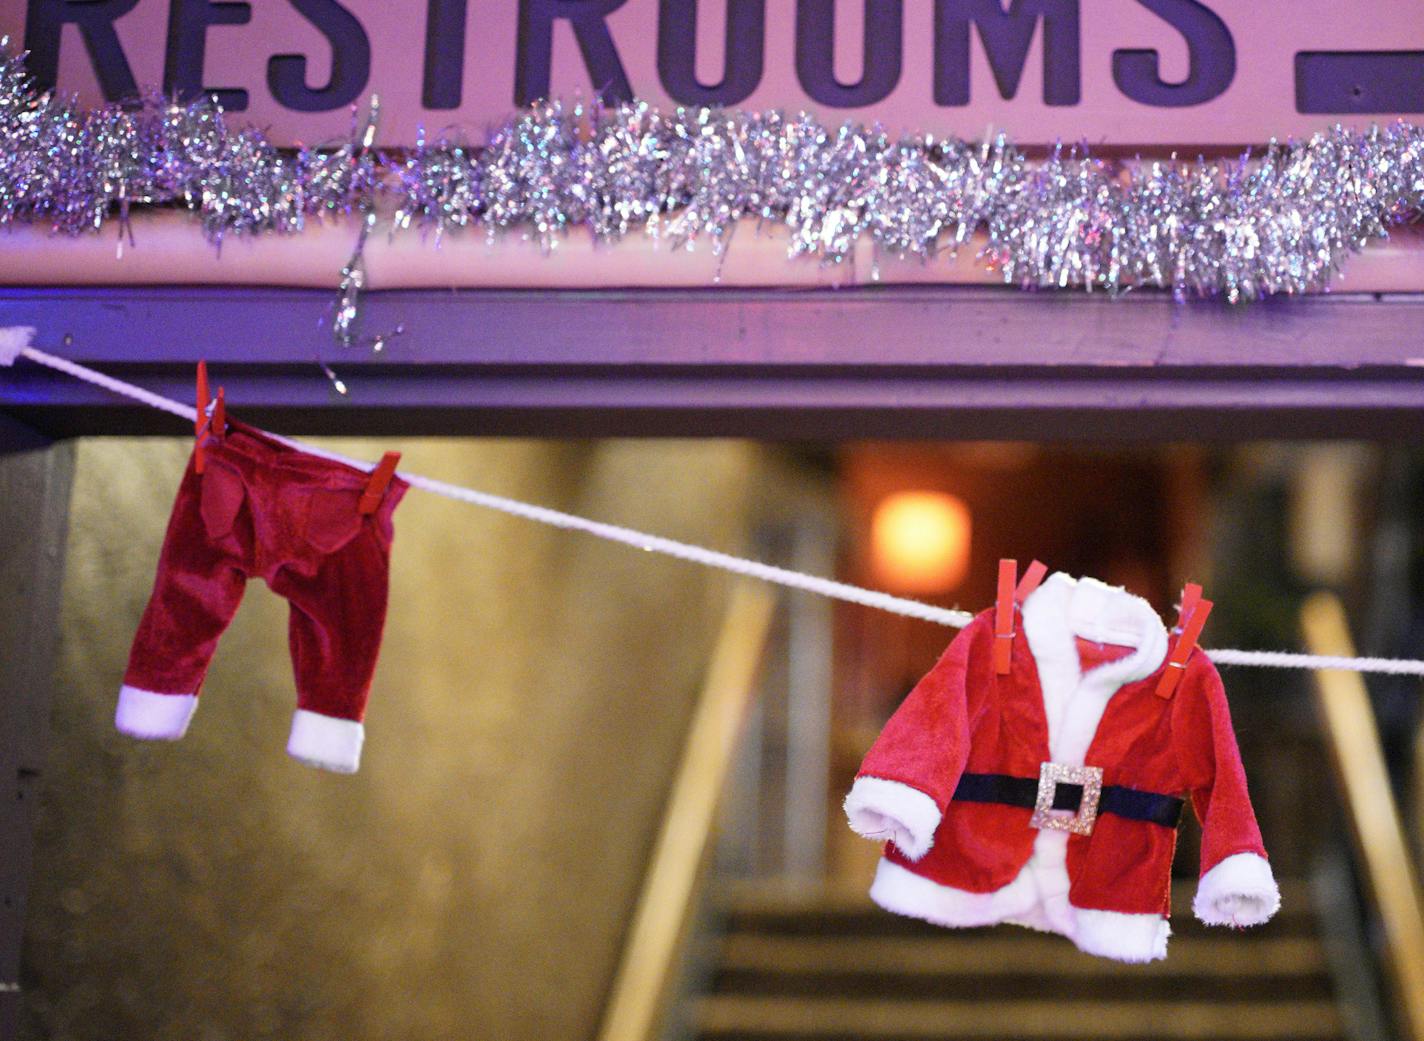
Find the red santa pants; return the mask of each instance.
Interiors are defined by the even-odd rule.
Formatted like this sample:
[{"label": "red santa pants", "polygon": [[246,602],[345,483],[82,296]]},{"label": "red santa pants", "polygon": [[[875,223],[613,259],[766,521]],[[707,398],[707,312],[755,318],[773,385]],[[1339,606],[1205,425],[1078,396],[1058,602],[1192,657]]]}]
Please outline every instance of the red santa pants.
[{"label": "red santa pants", "polygon": [[341,773],[357,770],[364,733],[362,720],[377,659],[386,612],[393,512],[408,486],[394,477],[375,513],[362,515],[357,507],[370,476],[356,469],[295,450],[230,419],[225,437],[207,441],[205,474],[198,474],[191,459],[178,492],[159,562],[154,591],[136,634],[116,713],[117,729],[136,737],[174,740],[185,733],[218,641],[237,610],[249,578],[260,577],[290,604],[289,639],[298,697],[288,750],[296,759]]}]

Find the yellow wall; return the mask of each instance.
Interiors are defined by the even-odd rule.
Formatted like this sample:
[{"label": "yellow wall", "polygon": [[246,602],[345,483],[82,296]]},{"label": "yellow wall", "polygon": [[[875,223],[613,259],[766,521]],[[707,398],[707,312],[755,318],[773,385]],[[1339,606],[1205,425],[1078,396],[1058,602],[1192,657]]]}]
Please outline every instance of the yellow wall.
[{"label": "yellow wall", "polygon": [[[390,616],[370,708],[363,770],[353,778],[328,775],[292,762],[283,752],[294,701],[283,603],[257,582],[221,646],[188,738],[176,745],[137,743],[112,731],[112,707],[188,446],[183,440],[90,440],[81,443],[69,540],[61,651],[26,946],[27,1036],[35,1038],[233,1041],[476,1039],[570,1041],[593,1033],[727,586],[707,570],[413,492],[397,511]],[[427,440],[401,443],[407,469],[735,551],[744,531],[753,449],[736,443]],[[371,459],[392,445],[344,440],[337,449]]]}]

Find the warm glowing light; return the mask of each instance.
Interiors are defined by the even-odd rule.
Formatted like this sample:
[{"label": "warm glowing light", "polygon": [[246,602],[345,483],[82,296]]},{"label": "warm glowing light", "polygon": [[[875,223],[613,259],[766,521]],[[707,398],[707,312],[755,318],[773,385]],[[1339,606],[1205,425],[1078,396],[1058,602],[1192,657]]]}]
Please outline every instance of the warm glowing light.
[{"label": "warm glowing light", "polygon": [[915,491],[897,493],[887,497],[876,507],[872,521],[871,540],[873,565],[878,579],[883,585],[906,592],[937,593],[952,590],[965,579],[970,558],[971,516],[968,506],[958,498],[944,493]]}]

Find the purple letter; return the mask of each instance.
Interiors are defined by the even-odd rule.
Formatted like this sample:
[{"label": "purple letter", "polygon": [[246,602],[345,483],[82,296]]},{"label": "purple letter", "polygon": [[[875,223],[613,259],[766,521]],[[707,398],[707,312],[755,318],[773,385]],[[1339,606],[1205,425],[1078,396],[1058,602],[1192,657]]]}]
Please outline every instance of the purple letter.
[{"label": "purple letter", "polygon": [[969,27],[972,22],[977,28],[1001,97],[1011,99],[1016,94],[1026,61],[1031,39],[1040,17],[1043,21],[1044,103],[1051,106],[1076,105],[1081,98],[1079,0],[1012,0],[1006,12],[998,0],[936,0],[934,97],[937,105],[960,106],[970,102],[969,49]]},{"label": "purple letter", "polygon": [[28,0],[24,46],[28,54],[26,66],[38,90],[52,90],[57,84],[60,42],[63,25],[73,23],[79,29],[104,96],[110,102],[138,95],[138,88],[113,26],[113,21],[135,8],[137,0]]},{"label": "purple letter", "polygon": [[1141,103],[1158,107],[1184,107],[1208,102],[1226,91],[1234,78],[1235,50],[1232,35],[1222,19],[1196,0],[1138,0],[1142,4],[1177,30],[1188,43],[1189,69],[1187,77],[1179,83],[1165,83],[1160,76],[1158,51],[1120,49],[1114,52],[1112,69],[1115,83],[1124,95]]},{"label": "purple letter", "polygon": [[661,82],[671,98],[684,105],[734,105],[744,100],[754,92],[762,77],[765,27],[765,0],[728,0],[723,78],[715,85],[703,85],[697,80],[695,71],[696,45],[697,0],[661,0],[659,20],[658,65]]},{"label": "purple letter", "polygon": [[796,65],[799,82],[808,95],[821,104],[837,108],[861,107],[881,101],[895,89],[901,75],[903,14],[901,0],[865,0],[863,73],[859,81],[851,84],[840,83],[834,76],[834,41],[835,0],[797,0]]},{"label": "purple letter", "polygon": [[623,5],[627,0],[520,0],[515,78],[515,105],[525,106],[548,95],[551,77],[553,23],[561,18],[571,23],[585,63],[597,92],[607,101],[631,101],[632,91],[606,23],[606,16]]},{"label": "purple letter", "polygon": [[307,58],[299,53],[273,56],[268,62],[268,85],[277,101],[289,109],[306,112],[328,111],[348,105],[358,97],[368,83],[370,67],[370,42],[359,21],[335,0],[289,0],[293,7],[325,35],[332,48],[331,74],[327,84],[316,89],[306,85]]},{"label": "purple letter", "polygon": [[427,20],[422,102],[427,109],[453,109],[459,107],[462,96],[467,0],[429,0]]},{"label": "purple letter", "polygon": [[248,91],[232,88],[209,88],[202,83],[207,28],[212,25],[244,25],[251,20],[251,5],[247,2],[214,2],[210,0],[173,0],[168,23],[163,89],[166,95],[185,101],[201,96],[213,95],[224,109],[231,111],[244,111],[248,103]]}]

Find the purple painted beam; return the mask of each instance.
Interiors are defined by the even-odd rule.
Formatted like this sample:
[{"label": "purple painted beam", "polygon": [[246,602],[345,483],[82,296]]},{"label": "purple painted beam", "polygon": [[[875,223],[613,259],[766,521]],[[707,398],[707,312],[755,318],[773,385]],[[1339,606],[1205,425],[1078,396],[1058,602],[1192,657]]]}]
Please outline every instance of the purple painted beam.
[{"label": "purple painted beam", "polygon": [[[187,401],[193,361],[204,356],[241,415],[293,432],[748,436],[799,439],[893,437],[1123,440],[1343,436],[1390,439],[1424,434],[1424,349],[1413,332],[1424,326],[1424,297],[1343,295],[1275,301],[1235,308],[1211,301],[1179,305],[1160,295],[1135,294],[1124,299],[966,287],[792,291],[374,292],[366,300],[365,328],[373,332],[406,327],[383,354],[337,352],[325,325],[334,295],[320,290],[165,288],[0,290],[0,324],[36,324],[39,345]],[[117,404],[100,392],[24,363],[0,377],[0,408],[51,434],[173,431],[168,418]],[[353,387],[349,399],[336,398],[313,362],[320,353]]]}]

